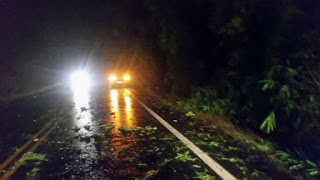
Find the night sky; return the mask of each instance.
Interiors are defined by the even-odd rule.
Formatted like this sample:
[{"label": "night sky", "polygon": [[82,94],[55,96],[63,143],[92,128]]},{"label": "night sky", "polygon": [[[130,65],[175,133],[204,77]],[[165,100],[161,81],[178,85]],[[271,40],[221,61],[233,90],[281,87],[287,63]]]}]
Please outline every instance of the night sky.
[{"label": "night sky", "polygon": [[[110,27],[112,24],[111,18],[115,18],[113,12],[123,10],[122,17],[119,17],[117,23],[121,22],[121,18],[126,18],[125,8],[121,4],[107,1],[10,1],[0,1],[0,20],[1,24],[0,43],[0,59],[1,67],[0,72],[2,77],[11,77],[20,79],[30,75],[33,79],[37,77],[34,73],[46,74],[51,77],[53,72],[53,74],[63,74],[78,66],[93,65],[106,60],[105,52],[107,40],[110,39]],[[121,10],[116,8],[121,6]]]}]

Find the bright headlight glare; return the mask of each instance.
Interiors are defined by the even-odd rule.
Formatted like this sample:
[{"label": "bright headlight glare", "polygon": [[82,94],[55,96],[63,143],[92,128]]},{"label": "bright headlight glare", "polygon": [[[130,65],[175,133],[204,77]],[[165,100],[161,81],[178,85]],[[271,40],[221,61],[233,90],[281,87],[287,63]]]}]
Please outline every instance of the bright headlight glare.
[{"label": "bright headlight glare", "polygon": [[78,72],[74,72],[71,76],[71,81],[73,89],[79,89],[88,88],[90,85],[90,79],[88,73],[85,71],[76,71]]},{"label": "bright headlight glare", "polygon": [[110,82],[111,81],[115,81],[116,80],[116,76],[112,75],[109,77]]},{"label": "bright headlight glare", "polygon": [[124,81],[125,79],[126,81],[130,79],[130,76],[129,75],[125,75],[124,77]]}]

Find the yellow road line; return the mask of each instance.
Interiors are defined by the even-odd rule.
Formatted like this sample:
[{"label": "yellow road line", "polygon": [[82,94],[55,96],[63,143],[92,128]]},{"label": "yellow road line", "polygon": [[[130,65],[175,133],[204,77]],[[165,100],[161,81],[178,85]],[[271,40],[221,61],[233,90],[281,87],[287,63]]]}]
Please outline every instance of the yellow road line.
[{"label": "yellow road line", "polygon": [[[56,127],[57,125],[57,123],[56,123],[46,132],[45,133],[27,152],[34,152],[38,147],[51,133]],[[14,165],[7,171],[6,172],[0,179],[1,180],[8,180],[13,173],[22,165],[22,158],[21,158],[17,161],[16,161]]]},{"label": "yellow road line", "polygon": [[44,127],[31,138],[22,146],[19,149],[19,150],[14,153],[3,162],[0,166],[0,170],[4,170],[14,159],[30,145],[34,140],[35,139],[47,129],[52,123],[53,122],[48,122]]}]

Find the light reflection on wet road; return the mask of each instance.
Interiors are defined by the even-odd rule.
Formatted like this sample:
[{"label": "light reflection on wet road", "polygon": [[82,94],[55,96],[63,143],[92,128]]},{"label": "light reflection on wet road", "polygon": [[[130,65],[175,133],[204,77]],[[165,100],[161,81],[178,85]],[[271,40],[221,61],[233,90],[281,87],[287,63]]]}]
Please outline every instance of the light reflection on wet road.
[{"label": "light reflection on wet road", "polygon": [[114,125],[116,127],[112,130],[112,134],[116,134],[120,133],[119,128],[121,127],[134,128],[136,125],[136,120],[134,114],[135,113],[133,107],[132,109],[131,91],[128,89],[114,89],[110,90],[110,96],[111,102],[106,102],[110,104],[110,108],[112,116],[111,121]]},{"label": "light reflection on wet road", "polygon": [[[121,151],[128,148],[133,147],[134,143],[138,141],[138,138],[134,132],[128,135],[124,135],[118,128],[125,127],[130,129],[135,128],[137,124],[137,120],[133,104],[132,97],[131,98],[132,92],[128,89],[111,89],[110,92],[110,97],[108,102],[108,99],[106,103],[110,108],[110,115],[105,119],[109,119],[108,123],[113,123],[114,127],[111,131],[111,145],[113,149],[113,155],[116,160],[129,160],[134,161],[137,157],[133,154],[128,153],[125,157],[121,157]],[[123,166],[116,169],[116,173],[123,176],[134,176],[140,173],[138,167],[128,166]]]},{"label": "light reflection on wet road", "polygon": [[[88,87],[84,87],[80,89],[73,89],[73,98],[75,106],[74,108],[75,110],[75,123],[80,129],[82,131],[84,130],[80,127],[84,127],[86,125],[91,125],[92,121],[92,114],[88,109],[90,108],[89,104],[90,98],[90,90],[89,85]],[[86,132],[81,132],[84,133]]]},{"label": "light reflection on wet road", "polygon": [[[134,102],[132,99],[132,93],[130,89],[108,89],[104,91],[105,97],[104,109],[107,113],[105,115],[105,124],[113,124],[114,128],[111,129],[110,134],[108,134],[105,140],[110,139],[110,144],[109,149],[112,153],[113,159],[117,161],[117,163],[121,164],[121,162],[127,160],[136,161],[137,157],[134,153],[129,153],[124,157],[120,154],[123,150],[132,148],[139,139],[135,133],[125,134],[118,129],[125,127],[129,129],[135,128],[138,123],[137,120]],[[96,139],[93,137],[100,133],[99,128],[99,123],[93,114],[95,108],[91,106],[94,102],[93,92],[92,92],[89,87],[83,87],[80,89],[73,89],[74,111],[74,125],[75,129],[79,129],[77,132],[80,136],[80,141],[76,141],[76,145],[80,151],[80,159],[85,159],[85,163],[81,166],[85,169],[91,169],[91,167],[99,161],[99,153],[96,147]],[[140,174],[138,167],[122,165],[113,170],[116,176],[136,176]],[[81,140],[81,139],[85,139],[85,141]]]},{"label": "light reflection on wet road", "polygon": [[86,139],[86,141],[77,141],[76,145],[77,145],[80,150],[80,158],[86,160],[84,165],[86,169],[90,169],[93,163],[97,163],[99,156],[95,144],[95,139],[90,137],[96,133],[97,133],[98,127],[97,122],[95,121],[91,111],[90,102],[91,97],[90,92],[90,84],[85,84],[80,88],[73,88],[74,111],[74,129],[79,129],[78,133],[82,139]]}]

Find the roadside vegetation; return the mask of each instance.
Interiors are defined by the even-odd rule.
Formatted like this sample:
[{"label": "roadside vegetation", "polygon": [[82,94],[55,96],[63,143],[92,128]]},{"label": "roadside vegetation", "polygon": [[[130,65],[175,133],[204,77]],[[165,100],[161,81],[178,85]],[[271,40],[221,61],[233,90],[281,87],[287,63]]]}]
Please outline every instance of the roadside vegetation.
[{"label": "roadside vegetation", "polygon": [[[218,162],[228,168],[232,167],[232,171],[238,178],[251,179],[318,179],[320,174],[319,170],[320,166],[319,161],[310,159],[306,156],[296,154],[271,140],[257,136],[251,132],[245,131],[230,124],[230,121],[226,118],[222,116],[210,115],[205,115],[198,111],[193,111],[182,110],[180,106],[168,101],[158,101],[161,102],[154,105],[152,109],[157,109],[159,107],[158,111],[162,111],[163,114],[172,114],[166,117],[172,125],[179,129],[183,134]],[[203,117],[208,117],[211,119],[203,119]]]},{"label": "roadside vegetation", "polygon": [[[227,1],[189,1],[181,3],[180,1],[143,1],[135,6],[142,13],[130,14],[130,21],[114,25],[115,39],[120,41],[128,36],[132,37],[125,45],[127,52],[122,54],[130,59],[131,69],[140,81],[142,87],[153,87],[152,91],[170,100],[170,103],[194,114],[201,113],[226,116],[234,125],[253,131],[277,144],[299,158],[310,159],[317,164],[320,156],[320,102],[320,68],[320,53],[318,49],[320,41],[319,2],[315,0],[305,1],[294,0],[286,1]],[[124,11],[115,12],[115,18]]]}]

